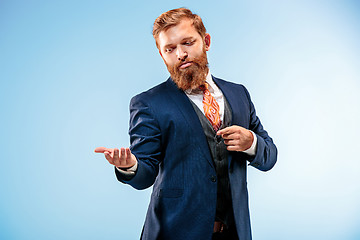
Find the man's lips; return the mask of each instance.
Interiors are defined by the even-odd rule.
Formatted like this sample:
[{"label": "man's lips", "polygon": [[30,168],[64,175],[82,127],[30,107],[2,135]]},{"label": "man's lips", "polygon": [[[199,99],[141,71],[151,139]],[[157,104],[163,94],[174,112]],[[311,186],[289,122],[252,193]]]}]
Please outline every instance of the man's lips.
[{"label": "man's lips", "polygon": [[182,64],[181,64],[179,68],[182,69],[186,68],[192,65],[192,62],[186,62]]}]

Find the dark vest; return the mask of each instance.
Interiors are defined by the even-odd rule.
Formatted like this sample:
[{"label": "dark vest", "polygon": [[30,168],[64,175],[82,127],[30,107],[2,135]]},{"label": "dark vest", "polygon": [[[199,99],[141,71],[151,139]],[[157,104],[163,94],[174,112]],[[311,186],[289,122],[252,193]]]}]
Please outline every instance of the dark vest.
[{"label": "dark vest", "polygon": [[[192,104],[198,116],[202,126],[207,139],[208,144],[217,174],[217,198],[216,217],[215,221],[221,221],[229,226],[234,224],[233,210],[232,205],[230,185],[229,181],[228,172],[228,152],[222,138],[216,135],[216,133],[211,124],[199,108],[191,101]],[[232,120],[232,116],[230,107],[224,95],[224,118],[220,129],[230,126]]]}]

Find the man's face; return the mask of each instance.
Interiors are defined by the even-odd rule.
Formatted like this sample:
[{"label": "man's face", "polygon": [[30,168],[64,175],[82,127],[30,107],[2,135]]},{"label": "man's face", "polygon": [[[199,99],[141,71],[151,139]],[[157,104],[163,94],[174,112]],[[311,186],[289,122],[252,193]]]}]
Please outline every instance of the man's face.
[{"label": "man's face", "polygon": [[203,39],[192,24],[192,20],[184,19],[179,24],[170,28],[165,31],[160,32],[158,39],[159,52],[163,59],[170,73],[172,78],[179,88],[183,90],[191,89],[195,89],[205,82],[206,76],[208,72],[208,65],[206,53],[210,48],[210,35],[207,33]]}]

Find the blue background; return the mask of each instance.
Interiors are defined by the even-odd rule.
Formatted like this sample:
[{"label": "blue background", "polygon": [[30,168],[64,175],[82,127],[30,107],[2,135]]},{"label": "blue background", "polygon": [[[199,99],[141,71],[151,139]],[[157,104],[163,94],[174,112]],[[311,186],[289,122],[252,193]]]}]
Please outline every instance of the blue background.
[{"label": "blue background", "polygon": [[253,233],[254,240],[301,240],[305,239],[348,240],[360,239],[360,170],[359,143],[360,127],[360,5],[358,1],[229,1],[34,1],[1,0],[0,5],[0,105],[1,109],[0,140],[1,147],[0,188],[0,239],[138,239],[145,216],[151,190],[137,191],[116,181],[113,167],[100,155],[96,155],[93,151],[97,146],[117,147],[129,145],[128,130],[128,104],[132,96],[167,79],[168,73],[156,49],[151,32],[154,19],[163,12],[177,7],[186,6],[202,17],[212,40],[209,59],[212,75],[245,85],[249,90],[263,124],[275,141],[279,150],[278,162],[274,169],[266,174],[249,167],[248,182]]}]

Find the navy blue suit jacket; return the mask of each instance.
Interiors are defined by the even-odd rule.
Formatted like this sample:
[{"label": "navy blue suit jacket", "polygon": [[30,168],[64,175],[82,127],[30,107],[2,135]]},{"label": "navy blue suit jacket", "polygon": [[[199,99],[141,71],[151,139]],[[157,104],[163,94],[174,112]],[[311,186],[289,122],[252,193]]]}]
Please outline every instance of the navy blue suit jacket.
[{"label": "navy blue suit jacket", "polygon": [[[153,185],[153,190],[141,237],[148,240],[163,239],[168,240],[211,239],[216,211],[217,187],[216,173],[208,144],[199,119],[190,101],[184,92],[178,89],[170,77],[166,82],[136,96],[130,102],[130,132],[131,150],[138,160],[138,168],[135,176],[130,180],[126,180],[116,171],[117,179],[138,189],[144,189]],[[257,145],[256,154],[253,158],[242,152],[229,152],[228,168],[236,227],[240,240],[246,240],[251,239],[250,219],[249,215],[246,170],[248,164],[263,171],[267,171],[274,166],[277,156],[277,150],[272,140],[261,124],[249,95],[244,86],[226,81],[213,77],[214,81],[221,90],[229,103],[232,113],[232,125],[237,125],[252,130],[257,136]]]}]

